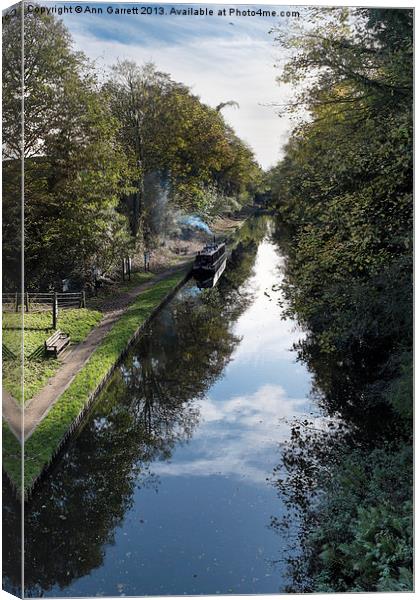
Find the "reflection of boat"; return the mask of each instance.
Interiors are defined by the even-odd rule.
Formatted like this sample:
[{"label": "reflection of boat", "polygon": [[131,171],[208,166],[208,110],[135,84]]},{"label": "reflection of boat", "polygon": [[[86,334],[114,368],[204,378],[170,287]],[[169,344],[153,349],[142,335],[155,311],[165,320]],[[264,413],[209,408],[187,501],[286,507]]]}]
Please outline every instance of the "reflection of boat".
[{"label": "reflection of boat", "polygon": [[207,288],[212,287],[215,285],[225,269],[227,259],[225,243],[218,243],[214,242],[205,246],[196,256],[192,272],[200,288]]},{"label": "reflection of boat", "polygon": [[201,289],[204,288],[210,288],[214,287],[225,269],[227,259],[225,254],[224,259],[220,265],[218,270],[212,274],[207,273],[206,275],[194,273],[194,276],[197,283],[197,287]]}]

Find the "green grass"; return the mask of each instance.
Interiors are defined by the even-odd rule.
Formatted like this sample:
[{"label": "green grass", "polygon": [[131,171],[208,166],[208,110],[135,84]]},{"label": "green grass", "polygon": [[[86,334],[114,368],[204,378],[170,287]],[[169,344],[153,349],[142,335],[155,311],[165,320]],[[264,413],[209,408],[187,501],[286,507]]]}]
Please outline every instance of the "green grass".
[{"label": "green grass", "polygon": [[[43,343],[53,332],[51,320],[51,312],[44,312],[40,313],[27,313],[24,317],[24,350],[25,362],[24,367],[25,389],[25,403],[46,385],[48,379],[54,375],[60,366],[60,360],[45,357],[42,352]],[[3,361],[3,385],[18,402],[22,402],[21,376],[22,377],[20,356],[22,315],[16,313],[3,313],[3,342],[17,357],[16,359]],[[99,311],[88,309],[71,309],[60,311],[58,319],[58,328],[69,334],[72,344],[77,344],[84,340],[93,327],[97,325],[102,316]],[[30,358],[31,354],[40,349],[40,356],[36,358]]]},{"label": "green grass", "polygon": [[10,429],[5,420],[2,421],[2,442],[3,468],[18,490],[21,490],[22,462],[21,464],[22,456],[22,449],[20,444]]},{"label": "green grass", "polygon": [[131,280],[123,282],[121,281],[114,285],[109,285],[99,290],[98,296],[89,299],[89,306],[100,309],[104,301],[106,301],[117,293],[120,294],[131,291],[134,288],[153,279],[156,275],[150,272],[136,272],[131,274]]},{"label": "green grass", "polygon": [[[39,391],[46,385],[48,381],[57,371],[60,365],[58,360],[51,358],[50,360],[42,359],[30,361],[26,361],[24,366],[25,388],[25,404]],[[22,372],[21,366],[19,360],[9,360],[3,362],[3,387],[16,399],[18,403],[22,404],[22,388],[21,384]]]},{"label": "green grass", "polygon": [[[157,283],[152,287],[142,292],[110,330],[101,343],[67,389],[61,396],[25,444],[25,465],[24,482],[25,490],[28,490],[34,481],[51,459],[70,426],[80,413],[91,395],[96,389],[109,370],[115,363],[131,338],[136,331],[147,319],[153,311],[184,277],[184,273],[178,272]],[[19,490],[21,486],[20,479],[15,477],[17,470],[9,468],[14,457],[6,456],[4,460],[5,467]]]},{"label": "green grass", "polygon": [[149,272],[136,272],[131,274],[131,280],[126,282],[120,283],[118,289],[122,291],[128,291],[134,287],[141,284],[146,282],[154,278],[156,274]]}]

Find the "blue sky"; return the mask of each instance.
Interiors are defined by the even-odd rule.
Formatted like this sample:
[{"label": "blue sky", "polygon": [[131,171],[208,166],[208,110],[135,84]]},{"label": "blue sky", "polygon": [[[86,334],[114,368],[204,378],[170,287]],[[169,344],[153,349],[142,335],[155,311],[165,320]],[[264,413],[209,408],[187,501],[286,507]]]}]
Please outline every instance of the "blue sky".
[{"label": "blue sky", "polygon": [[[281,156],[281,148],[287,139],[291,124],[287,116],[279,117],[273,104],[283,104],[291,93],[285,86],[280,87],[276,81],[279,71],[273,66],[281,57],[269,32],[275,26],[290,26],[292,19],[277,17],[241,17],[237,16],[213,17],[162,15],[123,15],[107,14],[106,6],[125,8],[142,5],[117,3],[102,4],[93,3],[88,6],[103,7],[103,14],[81,14],[63,15],[63,20],[71,33],[77,48],[82,50],[97,63],[97,68],[105,70],[118,59],[131,59],[141,64],[147,61],[153,61],[159,70],[170,73],[173,78],[186,84],[207,104],[214,106],[223,101],[234,100],[240,104],[240,109],[224,108],[224,116],[241,138],[248,142],[254,150],[258,160],[265,168],[276,163]],[[185,7],[210,8],[216,11],[221,8],[288,10],[286,6],[187,4],[183,5],[164,3],[147,6],[164,6],[167,13],[172,6],[179,8]],[[49,3],[58,7],[65,3]]]}]

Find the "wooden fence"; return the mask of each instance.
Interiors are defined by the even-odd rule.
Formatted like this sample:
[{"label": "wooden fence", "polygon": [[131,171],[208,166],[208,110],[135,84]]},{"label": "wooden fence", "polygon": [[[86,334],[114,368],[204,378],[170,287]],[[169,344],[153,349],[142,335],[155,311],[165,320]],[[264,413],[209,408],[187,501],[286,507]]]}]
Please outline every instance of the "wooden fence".
[{"label": "wooden fence", "polygon": [[42,293],[38,292],[12,293],[2,293],[2,308],[3,312],[18,312],[23,309],[27,312],[39,312],[51,310],[51,307],[58,309],[79,308],[83,308],[86,306],[85,292],[48,292]]}]

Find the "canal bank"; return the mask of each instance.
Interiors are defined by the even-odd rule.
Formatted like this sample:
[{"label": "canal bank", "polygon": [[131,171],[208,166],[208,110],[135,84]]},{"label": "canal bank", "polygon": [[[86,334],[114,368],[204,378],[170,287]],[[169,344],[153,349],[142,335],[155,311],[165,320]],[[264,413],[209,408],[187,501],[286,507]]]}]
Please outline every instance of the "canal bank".
[{"label": "canal bank", "polygon": [[[27,501],[39,479],[49,467],[69,438],[77,428],[105,383],[132,343],[136,340],[147,323],[188,279],[190,268],[172,273],[147,287],[128,307],[115,317],[113,322],[105,323],[100,342],[88,344],[80,350],[87,356],[82,356],[80,364],[71,365],[67,383],[63,379],[62,393],[58,392],[60,386],[51,386],[46,391],[51,398],[50,405],[40,406],[41,415],[25,433],[25,470],[22,490],[21,463],[21,448],[17,436],[10,431],[7,421],[3,420],[3,464],[5,472],[18,497],[22,493]],[[27,410],[35,411],[39,407],[32,402]],[[92,331],[92,338],[101,331]]]},{"label": "canal bank", "polygon": [[[135,298],[134,302],[108,314],[81,345],[75,348],[66,362],[48,384],[25,408],[25,418],[23,422],[20,406],[10,397],[3,398],[3,463],[4,471],[18,499],[22,494],[27,501],[40,478],[44,476],[67,442],[77,429],[97,396],[116,367],[147,324],[185,282],[190,277],[190,266],[183,270],[173,269],[173,278],[170,273],[163,273],[154,280],[139,287],[140,298],[136,298],[136,294],[131,293],[131,301]],[[216,230],[218,237],[223,236],[229,244],[231,253],[237,242],[237,230],[243,227],[249,215],[245,215],[243,219],[220,224]],[[145,314],[127,328],[123,327],[133,311],[140,310],[145,307]],[[19,440],[25,439],[25,471],[22,479],[21,447]],[[149,297],[153,298],[149,304]]]},{"label": "canal bank", "polygon": [[[305,414],[312,407],[306,398],[311,378],[290,349],[299,336],[294,322],[280,320],[278,284],[282,259],[262,223],[248,222],[241,231],[226,270],[215,288],[201,291],[191,281],[182,287],[148,325],[107,382],[75,437],[40,484],[25,508],[27,595],[60,596],[120,595],[223,593],[270,593],[284,589],[286,579],[278,565],[288,551],[288,543],[270,527],[271,517],[285,510],[268,479],[279,459],[279,444],[290,435],[289,417]],[[4,536],[10,548],[17,537],[11,517]],[[13,588],[14,574],[11,566],[5,569],[6,588]],[[15,510],[11,503],[6,507],[12,517]],[[60,558],[51,562],[51,554]]]}]

